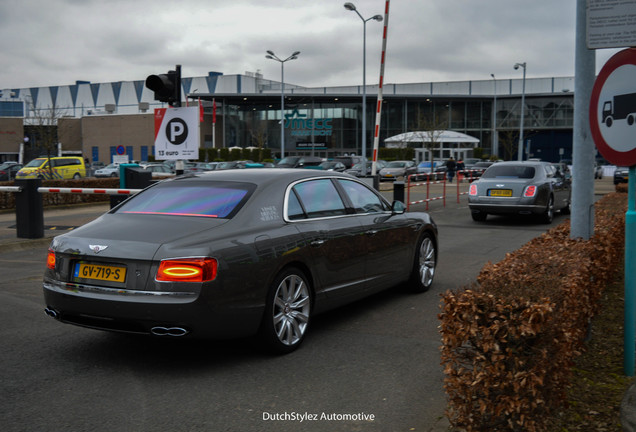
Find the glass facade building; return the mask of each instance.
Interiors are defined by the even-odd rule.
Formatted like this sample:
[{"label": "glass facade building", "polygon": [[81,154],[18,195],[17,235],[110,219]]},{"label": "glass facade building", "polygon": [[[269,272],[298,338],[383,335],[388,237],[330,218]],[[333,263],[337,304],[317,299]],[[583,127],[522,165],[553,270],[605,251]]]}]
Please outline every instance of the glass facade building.
[{"label": "glass facade building", "polygon": [[[272,154],[281,155],[281,121],[285,135],[285,155],[303,154],[330,157],[342,154],[362,154],[362,121],[366,122],[366,147],[369,158],[373,149],[378,86],[367,85],[367,119],[362,119],[362,86],[318,87],[309,88],[285,83],[285,113],[281,114],[281,82],[264,79],[260,74],[231,75],[211,71],[207,76],[182,78],[183,105],[202,103],[205,111],[204,122],[201,126],[201,147],[264,147],[272,149]],[[386,138],[408,132],[438,129],[446,129],[466,134],[478,139],[481,154],[506,159],[516,159],[521,121],[522,79],[507,79],[384,85],[378,146],[383,147]],[[145,79],[135,81],[99,83],[79,81],[72,85],[1,90],[0,118],[22,117],[25,130],[47,115],[47,110],[55,109],[55,118],[78,119],[81,136],[76,134],[82,153],[90,159],[95,147],[132,145],[136,160],[144,153],[137,146],[146,148],[145,154],[152,153],[153,133],[145,126],[153,109],[167,106],[154,100],[154,93],[144,86]],[[552,161],[571,159],[573,118],[574,77],[525,79],[524,158],[534,157]],[[109,133],[91,133],[92,118],[123,117],[118,124],[110,124]],[[126,134],[131,127],[137,131],[134,140],[127,139]],[[121,130],[119,137],[111,135],[112,130]],[[16,151],[0,148],[0,152],[12,153]],[[67,143],[61,142],[63,149],[68,147]]]}]

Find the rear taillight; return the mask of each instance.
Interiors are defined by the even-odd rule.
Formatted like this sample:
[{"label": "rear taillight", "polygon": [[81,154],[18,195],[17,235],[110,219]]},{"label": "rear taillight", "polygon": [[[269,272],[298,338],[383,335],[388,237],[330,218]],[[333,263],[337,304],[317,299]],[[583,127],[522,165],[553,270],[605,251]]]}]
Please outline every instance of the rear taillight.
[{"label": "rear taillight", "polygon": [[48,269],[55,270],[56,260],[55,254],[53,250],[49,249],[48,253],[47,258],[46,264]]},{"label": "rear taillight", "polygon": [[477,196],[477,185],[473,183],[473,184],[470,185],[469,191],[469,195],[472,196]]},{"label": "rear taillight", "polygon": [[523,196],[526,197],[534,197],[536,193],[537,189],[537,187],[533,185],[531,185],[526,187]]},{"label": "rear taillight", "polygon": [[161,261],[156,277],[156,281],[181,282],[205,282],[215,280],[217,273],[217,261],[213,258],[184,258],[182,259],[169,259]]}]

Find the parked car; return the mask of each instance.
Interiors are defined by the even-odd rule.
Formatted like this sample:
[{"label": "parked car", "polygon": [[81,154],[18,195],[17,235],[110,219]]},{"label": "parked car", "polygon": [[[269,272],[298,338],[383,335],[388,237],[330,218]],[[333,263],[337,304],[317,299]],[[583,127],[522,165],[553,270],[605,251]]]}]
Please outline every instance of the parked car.
[{"label": "parked car", "polygon": [[99,178],[106,177],[119,177],[120,168],[118,163],[111,163],[105,167],[97,170],[95,171],[94,176]]},{"label": "parked car", "polygon": [[604,175],[604,170],[603,166],[597,163],[595,163],[594,170],[594,179],[602,179]]},{"label": "parked car", "polygon": [[161,163],[149,163],[147,164],[139,164],[139,168],[151,172],[151,177],[154,179],[159,179],[171,177],[175,176],[175,173],[171,170],[169,166]]},{"label": "parked car", "polygon": [[613,181],[615,186],[616,185],[622,183],[626,183],[628,182],[629,174],[629,167],[616,167],[615,171],[614,172],[614,177]]},{"label": "parked car", "polygon": [[481,177],[484,172],[491,166],[496,162],[490,161],[481,161],[472,165],[471,172],[466,174],[468,178],[477,178]]},{"label": "parked car", "polygon": [[566,179],[571,180],[572,176],[571,169],[570,171],[569,165],[568,165],[564,163],[561,162],[557,163],[552,163],[552,164],[558,172],[563,174],[564,175]]},{"label": "parked car", "polygon": [[[372,167],[373,161],[368,161],[364,162],[360,162],[356,164],[351,168],[344,171],[347,173],[353,175],[357,177],[362,177],[366,176],[371,175],[372,171]],[[376,160],[376,175],[383,168],[387,165],[387,162],[383,160]]]},{"label": "parked car", "polygon": [[215,169],[219,163],[217,162],[208,162],[210,163],[202,162],[189,162],[185,164],[184,173],[197,173],[207,171],[211,171]]},{"label": "parked car", "polygon": [[7,161],[0,164],[0,181],[8,181],[13,180],[16,176],[17,173],[24,165],[17,162]]},{"label": "parked car", "polygon": [[488,214],[511,215],[538,215],[544,223],[552,223],[555,210],[569,215],[571,200],[571,182],[551,164],[547,162],[539,162],[525,161],[523,162],[500,162],[488,168],[483,174],[480,179],[473,182],[469,188],[468,202],[473,220],[482,221],[486,220]]},{"label": "parked car", "polygon": [[221,162],[217,165],[215,170],[241,169],[245,169],[248,164],[253,164],[254,162],[250,160],[245,160],[243,161],[235,161]]},{"label": "parked car", "polygon": [[92,177],[94,177],[96,171],[105,167],[106,166],[103,162],[97,161],[96,162],[92,162],[88,168],[87,166],[87,176]]},{"label": "parked car", "polygon": [[408,176],[417,172],[417,168],[414,161],[391,161],[379,172],[380,176],[380,181],[394,181],[401,178],[401,179],[405,180]]},{"label": "parked car", "polygon": [[279,161],[276,165],[276,167],[281,168],[304,168],[310,166],[316,166],[320,165],[323,161],[323,159],[319,157],[305,156],[287,156]]},{"label": "parked car", "polygon": [[444,167],[444,163],[440,161],[433,161],[433,167],[431,168],[431,161],[421,161],[417,166],[416,176],[417,181],[430,179],[430,181],[435,181],[443,179],[445,174],[445,170],[439,170],[439,168]]},{"label": "parked car", "polygon": [[338,161],[343,163],[345,165],[346,169],[350,169],[351,168],[355,165],[359,163],[364,162],[366,161],[366,157],[360,156],[351,155],[349,156],[337,156],[333,158],[334,161]]},{"label": "parked car", "polygon": [[345,166],[343,163],[336,161],[324,161],[317,166],[322,170],[333,171],[341,172],[345,171]]},{"label": "parked car", "polygon": [[396,285],[403,285],[416,292],[427,291],[434,279],[438,246],[436,225],[428,213],[407,212],[401,202],[389,203],[382,195],[354,177],[342,173],[314,170],[264,168],[249,170],[222,170],[157,182],[90,223],[54,238],[50,246],[43,282],[43,290],[47,314],[62,322],[102,330],[169,337],[234,338],[257,334],[262,342],[272,350],[283,353],[293,351],[302,343],[315,315]]},{"label": "parked car", "polygon": [[36,178],[45,179],[78,179],[86,176],[86,169],[83,157],[79,156],[68,156],[64,157],[41,157],[34,159],[28,163],[16,173],[16,179],[22,179]]}]

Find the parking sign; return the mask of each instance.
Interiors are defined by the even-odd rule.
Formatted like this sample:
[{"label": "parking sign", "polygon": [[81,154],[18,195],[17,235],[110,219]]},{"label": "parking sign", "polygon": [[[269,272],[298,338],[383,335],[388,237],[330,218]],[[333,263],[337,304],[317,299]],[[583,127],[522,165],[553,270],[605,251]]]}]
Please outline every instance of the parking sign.
[{"label": "parking sign", "polygon": [[157,160],[169,160],[198,159],[198,152],[200,139],[199,134],[199,107],[185,107],[183,108],[165,108],[155,109],[155,156]]}]

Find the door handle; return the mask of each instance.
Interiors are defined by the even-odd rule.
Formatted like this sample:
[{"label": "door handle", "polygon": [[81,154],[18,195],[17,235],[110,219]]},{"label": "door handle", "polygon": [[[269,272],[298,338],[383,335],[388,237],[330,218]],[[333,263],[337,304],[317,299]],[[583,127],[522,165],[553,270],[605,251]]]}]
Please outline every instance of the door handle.
[{"label": "door handle", "polygon": [[366,231],[365,234],[369,236],[373,236],[377,234],[379,232],[376,230],[368,230],[370,231]]},{"label": "door handle", "polygon": [[317,239],[310,242],[310,245],[314,247],[319,247],[325,243],[327,241],[324,239]]}]

